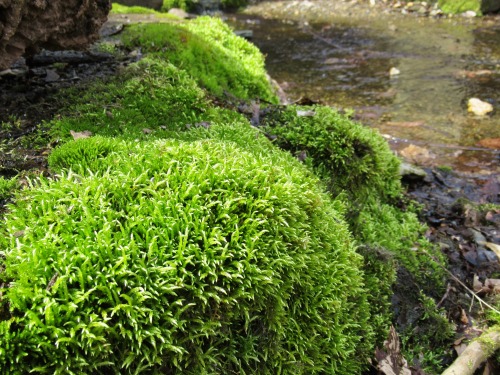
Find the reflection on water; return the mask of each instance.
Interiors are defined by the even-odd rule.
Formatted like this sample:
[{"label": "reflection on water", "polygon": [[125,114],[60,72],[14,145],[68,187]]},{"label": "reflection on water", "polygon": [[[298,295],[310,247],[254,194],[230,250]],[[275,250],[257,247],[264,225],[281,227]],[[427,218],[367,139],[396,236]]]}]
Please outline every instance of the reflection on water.
[{"label": "reflection on water", "polygon": [[[272,77],[282,84],[291,101],[305,96],[339,108],[353,108],[359,121],[399,140],[392,142],[395,149],[404,148],[410,142],[430,150],[434,164],[451,164],[464,169],[486,168],[499,171],[498,153],[473,151],[478,141],[485,138],[500,138],[500,25],[483,26],[480,21],[461,24],[451,20],[405,17],[377,18],[364,23],[361,19],[341,17],[327,24],[312,24],[288,21],[269,20],[239,15],[231,19],[236,28],[252,29],[254,33],[253,42],[265,53],[267,68]],[[496,111],[490,116],[478,118],[467,113],[467,99],[477,97],[494,105]],[[395,75],[388,74],[393,66],[401,73]]]}]

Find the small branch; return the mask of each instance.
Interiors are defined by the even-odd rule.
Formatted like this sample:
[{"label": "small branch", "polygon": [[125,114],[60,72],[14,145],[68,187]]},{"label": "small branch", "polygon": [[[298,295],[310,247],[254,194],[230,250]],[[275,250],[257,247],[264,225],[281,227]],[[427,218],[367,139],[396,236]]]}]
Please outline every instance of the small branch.
[{"label": "small branch", "polygon": [[447,269],[440,264],[435,258],[426,251],[424,249],[420,249],[423,253],[430,257],[437,265],[448,273],[452,279],[456,281],[458,283],[469,292],[472,296],[472,297],[477,299],[479,303],[484,305],[486,306],[496,313],[500,315],[500,311],[499,311],[479,297],[476,293],[469,288],[459,279],[454,275]]},{"label": "small branch", "polygon": [[442,303],[446,300],[448,296],[450,291],[451,291],[451,284],[449,283],[448,282],[446,291],[445,293],[439,302],[436,306],[438,308],[440,307]]},{"label": "small branch", "polygon": [[477,339],[467,346],[467,347],[453,363],[450,367],[443,372],[442,375],[473,375],[478,368],[498,349],[500,348],[500,327],[494,326],[484,333]]}]

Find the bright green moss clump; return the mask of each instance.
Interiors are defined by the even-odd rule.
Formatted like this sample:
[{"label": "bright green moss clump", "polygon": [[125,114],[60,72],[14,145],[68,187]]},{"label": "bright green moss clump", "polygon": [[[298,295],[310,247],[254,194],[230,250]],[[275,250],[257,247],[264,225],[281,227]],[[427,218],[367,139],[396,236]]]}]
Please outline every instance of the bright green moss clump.
[{"label": "bright green moss clump", "polygon": [[[139,6],[127,6],[123,5],[113,2],[112,4],[112,8],[110,12],[110,13],[115,14],[153,14],[159,17],[167,16],[167,15],[156,11],[153,9],[143,7]],[[169,15],[168,14],[168,18],[176,18],[176,17]]]},{"label": "bright green moss clump", "polygon": [[[180,8],[189,11],[195,10],[198,4],[198,0],[164,0],[162,8],[163,11],[167,11],[172,8]],[[230,8],[232,9],[244,6],[249,2],[246,0],[220,0],[218,5],[222,8]]]},{"label": "bright green moss clump", "polygon": [[456,14],[461,13],[468,11],[473,11],[480,15],[481,13],[481,8],[482,0],[439,0],[438,3],[439,7],[446,13]]},{"label": "bright green moss clump", "polygon": [[[75,141],[79,148],[88,147],[100,161],[93,170],[81,175],[65,172],[58,180],[43,180],[11,208],[2,231],[2,280],[12,284],[2,290],[0,334],[0,366],[5,371],[25,373],[36,368],[51,373],[181,373],[185,374],[270,373],[321,373],[352,374],[361,372],[371,331],[362,276],[359,270],[361,259],[354,251],[353,242],[342,216],[343,204],[331,200],[319,190],[316,179],[310,176],[290,157],[275,150],[272,157],[243,149],[230,142],[208,140],[195,142],[163,141],[143,143],[127,143],[98,138]],[[59,150],[60,161],[65,152],[73,156],[72,143]],[[248,127],[239,127],[239,134],[250,133],[255,139],[255,132]]]},{"label": "bright green moss clump", "polygon": [[298,106],[289,106],[282,110],[276,111],[264,120],[268,132],[277,137],[275,141],[278,145],[296,155],[303,154],[307,164],[314,168],[317,173],[325,179],[331,192],[335,195],[345,192],[349,197],[352,203],[364,202],[375,196],[378,199],[387,200],[399,196],[402,192],[399,177],[399,160],[393,155],[386,141],[372,130],[355,123],[332,108],[321,106],[304,107]]},{"label": "bright green moss clump", "polygon": [[167,24],[134,25],[126,29],[123,38],[125,45],[134,48],[140,46],[144,52],[168,61],[179,68],[184,70],[197,80],[202,86],[214,94],[221,95],[226,91],[239,98],[246,99],[260,98],[270,102],[277,102],[277,98],[273,91],[265,73],[263,56],[255,46],[244,39],[235,35],[229,27],[220,20],[208,17],[201,17],[181,25]]}]

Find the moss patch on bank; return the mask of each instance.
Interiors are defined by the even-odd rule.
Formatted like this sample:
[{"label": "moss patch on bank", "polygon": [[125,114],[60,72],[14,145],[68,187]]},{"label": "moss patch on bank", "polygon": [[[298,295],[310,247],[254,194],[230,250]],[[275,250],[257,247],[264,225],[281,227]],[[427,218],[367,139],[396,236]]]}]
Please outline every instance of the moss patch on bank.
[{"label": "moss patch on bank", "polygon": [[[66,91],[67,107],[51,125],[52,133],[63,145],[52,152],[48,161],[54,177],[32,180],[30,188],[19,193],[0,230],[0,366],[12,372],[109,373],[317,373],[356,374],[366,368],[376,343],[382,342],[390,323],[389,303],[397,265],[402,264],[425,278],[432,269],[414,250],[422,229],[412,210],[397,209],[401,189],[396,171],[398,163],[380,136],[326,107],[314,107],[314,116],[299,116],[300,106],[277,111],[265,128],[254,128],[241,113],[215,105],[217,95],[276,102],[259,52],[246,41],[233,35],[222,22],[205,18],[176,25],[142,25],[129,28],[124,41],[129,48],[141,46],[148,57],[126,68],[117,78],[94,84],[85,91]],[[283,151],[265,137],[272,130],[277,132]],[[308,152],[303,164],[294,157],[302,151]],[[72,134],[93,137],[69,142]]]},{"label": "moss patch on bank", "polygon": [[277,97],[271,88],[265,71],[263,56],[257,48],[242,38],[235,35],[229,27],[220,20],[208,17],[200,17],[195,20],[179,25],[167,24],[134,25],[126,29],[122,37],[125,45],[130,48],[141,47],[143,52],[161,59],[167,60],[196,79],[199,84],[210,92],[219,96],[227,92],[241,99],[251,99],[258,98],[274,103],[278,102]]}]

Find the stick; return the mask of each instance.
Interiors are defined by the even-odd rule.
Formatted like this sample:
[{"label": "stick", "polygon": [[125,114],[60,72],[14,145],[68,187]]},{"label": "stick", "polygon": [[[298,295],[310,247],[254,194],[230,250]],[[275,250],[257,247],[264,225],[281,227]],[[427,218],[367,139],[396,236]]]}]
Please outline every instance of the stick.
[{"label": "stick", "polygon": [[437,265],[448,273],[451,277],[453,279],[457,282],[469,292],[472,296],[472,297],[477,299],[480,304],[483,304],[489,308],[493,311],[500,315],[500,311],[499,311],[479,297],[476,293],[469,288],[459,279],[454,275],[447,269],[441,265],[438,261],[425,250],[423,249],[418,249],[435,261]]},{"label": "stick", "polygon": [[494,326],[481,335],[480,337],[468,345],[467,347],[452,364],[451,366],[442,373],[442,375],[473,375],[476,370],[498,349],[500,348],[500,326]]}]

